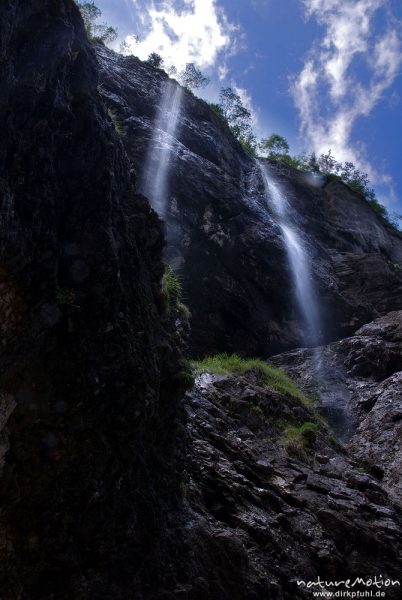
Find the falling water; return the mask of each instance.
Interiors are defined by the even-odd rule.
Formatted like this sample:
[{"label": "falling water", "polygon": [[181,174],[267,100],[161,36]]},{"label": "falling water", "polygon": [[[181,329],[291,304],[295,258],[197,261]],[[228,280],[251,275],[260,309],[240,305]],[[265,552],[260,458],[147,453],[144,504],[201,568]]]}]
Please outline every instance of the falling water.
[{"label": "falling water", "polygon": [[162,99],[159,110],[153,129],[153,133],[148,152],[142,185],[142,191],[149,199],[153,207],[162,218],[166,217],[167,207],[167,199],[170,159],[179,120],[182,96],[182,88],[176,83],[169,80],[166,84],[162,95]]},{"label": "falling water", "polygon": [[291,219],[291,210],[283,190],[278,182],[274,180],[266,164],[260,163],[266,194],[276,215],[278,224],[282,232],[289,265],[294,283],[296,297],[303,323],[304,341],[307,345],[317,345],[319,337],[319,310],[313,287],[307,252],[304,247],[302,240],[296,231]]},{"label": "falling water", "polygon": [[310,369],[315,383],[316,392],[320,399],[321,410],[332,426],[335,433],[341,441],[347,440],[353,429],[353,419],[350,409],[350,393],[345,383],[342,379],[342,373],[337,366],[331,363],[325,355],[323,348],[318,347],[320,336],[320,317],[318,303],[313,286],[308,254],[292,220],[292,210],[281,186],[272,176],[267,165],[260,163],[267,198],[274,211],[278,225],[282,232],[290,268],[295,288],[295,294],[303,322],[304,335],[303,340],[306,345],[313,346],[311,357]]}]

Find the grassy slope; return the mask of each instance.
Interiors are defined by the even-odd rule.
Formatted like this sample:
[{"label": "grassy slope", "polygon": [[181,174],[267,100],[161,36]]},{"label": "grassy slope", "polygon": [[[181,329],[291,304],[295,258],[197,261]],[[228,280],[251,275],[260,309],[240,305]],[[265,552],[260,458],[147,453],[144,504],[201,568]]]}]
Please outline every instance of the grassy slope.
[{"label": "grassy slope", "polygon": [[231,355],[224,353],[202,359],[193,363],[197,373],[208,372],[218,374],[227,375],[231,374],[236,375],[244,374],[253,370],[259,370],[262,374],[267,385],[289,397],[296,398],[308,407],[312,408],[314,404],[313,400],[305,395],[298,387],[281,369],[274,367],[259,359],[252,358],[244,359],[235,354]]}]

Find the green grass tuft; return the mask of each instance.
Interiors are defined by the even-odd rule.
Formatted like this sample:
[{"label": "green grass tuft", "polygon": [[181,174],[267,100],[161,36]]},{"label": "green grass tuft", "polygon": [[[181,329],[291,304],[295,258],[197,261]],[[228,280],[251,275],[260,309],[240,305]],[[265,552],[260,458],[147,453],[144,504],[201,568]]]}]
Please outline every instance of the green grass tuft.
[{"label": "green grass tuft", "polygon": [[181,302],[182,288],[180,281],[176,275],[171,267],[167,264],[162,280],[162,292],[166,299],[168,313]]},{"label": "green grass tuft", "polygon": [[250,410],[264,420],[266,419],[265,414],[262,408],[258,405],[257,405],[250,403]]},{"label": "green grass tuft", "polygon": [[162,277],[160,298],[162,306],[163,313],[168,315],[172,314],[184,321],[189,321],[191,317],[191,314],[187,306],[184,304],[182,296],[183,292],[180,277],[175,273],[170,265],[166,265],[163,277]]},{"label": "green grass tuft", "polygon": [[289,426],[284,430],[281,438],[281,442],[288,454],[304,461],[306,461],[308,455],[307,453],[309,449],[313,448],[317,438],[318,426],[317,424],[310,422],[305,422],[298,426],[295,425]]},{"label": "green grass tuft", "polygon": [[222,353],[211,357],[207,357],[202,360],[193,362],[193,365],[197,373],[207,372],[225,375],[241,375],[254,370],[258,370],[262,375],[266,384],[267,385],[289,397],[296,398],[309,408],[313,408],[314,401],[304,394],[298,387],[282,370],[271,365],[259,359],[251,358],[245,359],[235,354],[230,355],[226,353]]},{"label": "green grass tuft", "polygon": [[315,441],[318,428],[317,424],[310,422],[305,422],[299,426],[291,426],[287,427],[283,433],[282,439],[283,441],[292,440],[298,440],[305,446],[309,445]]},{"label": "green grass tuft", "polygon": [[177,304],[177,308],[181,316],[185,321],[189,321],[191,318],[191,313],[188,307],[181,301],[180,300]]}]

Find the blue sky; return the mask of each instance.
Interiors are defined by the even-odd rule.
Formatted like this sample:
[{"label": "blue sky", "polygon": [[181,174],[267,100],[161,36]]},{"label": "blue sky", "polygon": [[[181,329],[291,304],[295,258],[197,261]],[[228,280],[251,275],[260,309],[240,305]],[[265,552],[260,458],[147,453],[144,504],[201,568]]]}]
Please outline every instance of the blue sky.
[{"label": "blue sky", "polygon": [[[402,212],[402,160],[401,149],[402,113],[402,0],[153,0],[96,0],[105,21],[119,29],[119,37],[115,49],[125,39],[131,52],[144,59],[152,50],[160,53],[167,63],[180,68],[187,62],[194,62],[211,80],[210,85],[198,94],[216,102],[221,87],[230,85],[235,88],[252,111],[256,133],[261,137],[276,132],[287,137],[295,154],[304,150],[324,152],[331,148],[338,160],[351,160],[369,174],[378,196],[391,212]],[[133,36],[138,36],[140,41],[136,43]]]}]

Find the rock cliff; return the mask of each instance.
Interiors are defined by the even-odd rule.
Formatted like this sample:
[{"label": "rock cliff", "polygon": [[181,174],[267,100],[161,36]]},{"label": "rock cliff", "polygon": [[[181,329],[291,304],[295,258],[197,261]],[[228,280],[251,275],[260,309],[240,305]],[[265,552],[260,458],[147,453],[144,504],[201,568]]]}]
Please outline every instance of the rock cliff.
[{"label": "rock cliff", "polygon": [[180,488],[175,457],[180,448],[180,361],[174,331],[160,309],[163,238],[161,222],[144,198],[135,192],[135,178],[98,91],[97,63],[75,4],[69,0],[43,0],[32,2],[5,0],[0,7],[0,119],[2,133],[0,143],[1,234],[0,245],[1,334],[0,355],[0,445],[1,475],[0,558],[1,562],[0,591],[1,598],[118,598],[136,585],[141,572],[142,585],[164,566],[163,535],[170,504]]},{"label": "rock cliff", "polygon": [[[298,311],[289,282],[291,278],[282,237],[265,193],[258,166],[242,149],[221,119],[189,91],[183,91],[176,135],[164,142],[162,132],[159,144],[170,144],[170,175],[166,192],[166,216],[168,241],[167,258],[183,279],[185,297],[192,314],[192,353],[198,355],[219,351],[234,351],[246,355],[269,355],[301,344],[302,333],[298,324]],[[309,251],[317,293],[320,298],[322,341],[330,341],[351,333],[363,324],[382,314],[402,308],[402,236],[378,217],[364,199],[341,183],[317,179],[290,168],[272,164],[270,168],[285,190],[294,211],[294,219]],[[123,142],[140,178],[147,166],[147,155],[168,79],[166,74],[143,63],[134,57],[122,57],[99,45],[96,52],[101,66],[102,94],[109,108],[118,116]]]}]

